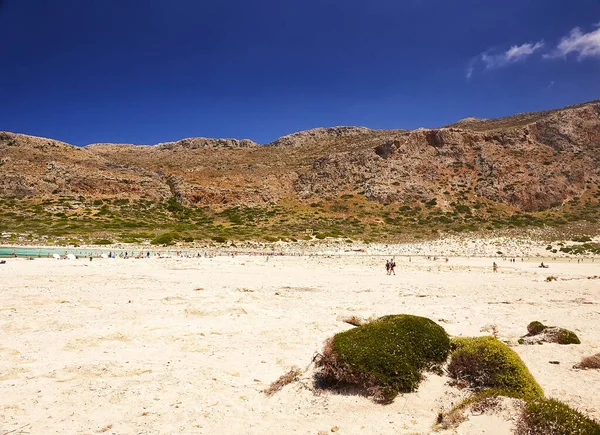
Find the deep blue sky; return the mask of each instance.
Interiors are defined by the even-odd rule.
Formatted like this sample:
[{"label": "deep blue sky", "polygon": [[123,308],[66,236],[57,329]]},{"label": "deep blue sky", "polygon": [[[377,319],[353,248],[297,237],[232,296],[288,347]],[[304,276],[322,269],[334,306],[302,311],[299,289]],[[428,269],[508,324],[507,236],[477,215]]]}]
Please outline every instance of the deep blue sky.
[{"label": "deep blue sky", "polygon": [[[319,126],[362,125],[374,128],[411,128],[440,126],[468,116],[497,117],[519,112],[553,108],[600,98],[600,0],[212,0],[4,0],[0,7],[0,130],[50,137],[79,145],[97,142],[150,144],[192,136],[249,138],[263,144],[282,135]],[[533,45],[543,41],[528,57],[505,56],[511,46]],[[557,45],[577,26],[582,37],[575,36],[566,52],[557,53]],[[598,31],[598,52],[594,51]]]}]

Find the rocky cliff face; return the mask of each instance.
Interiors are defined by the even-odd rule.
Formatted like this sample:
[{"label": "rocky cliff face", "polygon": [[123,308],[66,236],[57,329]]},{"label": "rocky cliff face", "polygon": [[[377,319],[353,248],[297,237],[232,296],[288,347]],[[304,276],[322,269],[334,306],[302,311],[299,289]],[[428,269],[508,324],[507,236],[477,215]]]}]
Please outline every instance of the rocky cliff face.
[{"label": "rocky cliff face", "polygon": [[259,205],[290,198],[311,201],[318,199],[334,199],[345,194],[363,194],[368,200],[386,203],[420,201],[432,202],[442,207],[452,202],[473,201],[483,198],[527,211],[542,210],[570,199],[600,184],[600,102],[596,101],[559,110],[520,115],[496,120],[466,119],[445,128],[433,129],[376,131],[361,127],[320,128],[285,136],[265,146],[246,140],[193,138],[150,146],[96,144],[81,148],[53,140],[0,132],[0,197],[43,198],[55,196],[116,197],[135,199],[164,200],[174,196],[181,202],[212,206]]}]

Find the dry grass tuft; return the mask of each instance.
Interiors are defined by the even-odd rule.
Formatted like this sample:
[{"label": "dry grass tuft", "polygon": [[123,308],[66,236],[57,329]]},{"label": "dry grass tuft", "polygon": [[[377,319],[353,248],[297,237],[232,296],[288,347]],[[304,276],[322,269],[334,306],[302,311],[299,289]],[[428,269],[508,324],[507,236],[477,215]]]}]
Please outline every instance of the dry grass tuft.
[{"label": "dry grass tuft", "polygon": [[108,425],[103,428],[99,430],[99,433],[104,433],[111,429],[113,426],[114,425],[110,424]]},{"label": "dry grass tuft", "polygon": [[600,369],[600,353],[599,353],[592,356],[584,357],[579,364],[575,365],[574,368],[581,369]]},{"label": "dry grass tuft", "polygon": [[354,315],[342,318],[342,321],[351,325],[356,326],[360,326],[364,325],[367,321],[364,319],[358,316]]},{"label": "dry grass tuft", "polygon": [[438,415],[435,430],[445,430],[457,428],[461,424],[469,418],[465,414],[462,409],[454,409],[449,412],[445,414],[441,412]]},{"label": "dry grass tuft", "polygon": [[269,386],[270,387],[263,391],[267,396],[271,396],[282,389],[285,386],[293,382],[297,381],[302,374],[303,373],[301,369],[297,367],[292,367],[288,372],[283,375]]},{"label": "dry grass tuft", "polygon": [[557,277],[555,276],[548,276],[545,281],[548,282],[557,281]]},{"label": "dry grass tuft", "polygon": [[474,403],[471,408],[471,411],[475,413],[482,414],[490,411],[495,409],[499,406],[501,401],[500,397],[496,396],[489,396],[491,397],[486,397]]}]

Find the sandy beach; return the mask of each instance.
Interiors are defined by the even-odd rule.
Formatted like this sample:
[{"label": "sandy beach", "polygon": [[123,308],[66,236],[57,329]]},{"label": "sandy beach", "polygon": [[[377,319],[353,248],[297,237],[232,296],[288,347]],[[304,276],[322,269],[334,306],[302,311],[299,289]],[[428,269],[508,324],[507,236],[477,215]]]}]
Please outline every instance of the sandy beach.
[{"label": "sandy beach", "polygon": [[[328,337],[352,327],[341,319],[352,314],[366,318],[405,313],[428,317],[442,325],[451,336],[487,335],[496,330],[499,338],[511,343],[549,397],[557,398],[596,419],[600,419],[600,370],[574,370],[581,357],[600,352],[600,260],[559,258],[546,269],[539,269],[539,258],[513,262],[494,257],[494,246],[473,253],[463,246],[453,246],[436,261],[422,257],[397,256],[396,277],[384,274],[385,257],[363,253],[293,257],[238,256],[234,257],[66,260],[16,258],[0,266],[0,434],[214,434],[321,433],[362,434],[431,433],[439,410],[447,410],[467,393],[448,385],[448,377],[429,374],[416,393],[400,395],[390,406],[378,405],[366,398],[313,391],[311,362]],[[579,345],[517,345],[529,322],[534,320],[574,330],[583,342]],[[514,414],[472,416],[457,429],[439,433],[480,434],[510,434]],[[300,380],[269,397],[262,391],[295,365],[305,371]],[[531,249],[511,254],[542,255],[544,251]],[[492,273],[492,262],[498,262],[498,273]],[[490,257],[466,257],[477,252]],[[397,253],[418,252],[415,247]],[[555,276],[557,281],[547,282],[547,276]]]}]

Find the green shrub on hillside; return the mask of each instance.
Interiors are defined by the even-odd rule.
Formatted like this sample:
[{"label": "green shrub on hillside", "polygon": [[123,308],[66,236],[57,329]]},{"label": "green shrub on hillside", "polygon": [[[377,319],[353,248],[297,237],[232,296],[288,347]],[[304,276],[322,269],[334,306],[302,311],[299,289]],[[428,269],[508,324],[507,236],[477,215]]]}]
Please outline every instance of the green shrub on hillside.
[{"label": "green shrub on hillside", "polygon": [[153,245],[171,245],[178,239],[178,235],[174,233],[165,233],[152,239],[150,242]]},{"label": "green shrub on hillside", "polygon": [[553,399],[539,399],[529,401],[524,408],[517,426],[516,434],[521,435],[563,435],[567,434],[590,435],[600,435],[600,424],[561,402]]},{"label": "green shrub on hillside", "polygon": [[326,387],[336,387],[354,385],[377,401],[388,402],[392,400],[401,392],[410,392],[416,390],[422,378],[422,372],[427,369],[433,369],[445,361],[450,349],[450,340],[444,329],[429,319],[410,315],[389,315],[342,333],[336,334],[327,344],[323,353],[316,361],[319,370],[316,375],[317,386]]},{"label": "green shrub on hillside", "polygon": [[95,245],[109,245],[113,244],[113,241],[108,239],[97,239],[93,241],[94,246]]},{"label": "green shrub on hillside", "polygon": [[505,344],[493,337],[487,336],[486,337],[458,338],[452,340],[453,350],[452,357],[448,369],[450,376],[457,380],[466,381],[470,387],[479,390],[493,390],[498,395],[528,399],[544,396],[542,390],[518,355]]}]

